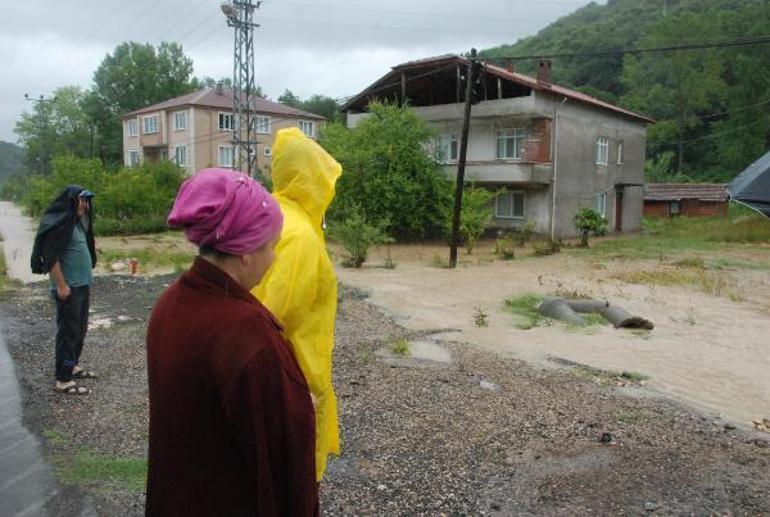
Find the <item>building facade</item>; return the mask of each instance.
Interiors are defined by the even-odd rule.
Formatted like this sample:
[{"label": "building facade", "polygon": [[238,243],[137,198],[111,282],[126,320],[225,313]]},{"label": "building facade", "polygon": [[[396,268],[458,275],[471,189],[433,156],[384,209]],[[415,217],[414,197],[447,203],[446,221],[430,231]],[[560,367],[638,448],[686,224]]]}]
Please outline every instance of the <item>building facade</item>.
[{"label": "building facade", "polygon": [[[232,89],[216,87],[202,90],[134,111],[123,116],[123,137],[124,165],[135,166],[147,161],[171,160],[192,174],[199,170],[210,167],[232,168],[236,156],[232,143],[234,124],[232,109]],[[299,127],[308,137],[317,138],[320,126],[325,122],[325,118],[264,99],[257,99],[255,103],[257,142],[257,165],[261,171],[269,175],[271,160],[271,152],[275,134],[279,129],[287,127]]]},{"label": "building facade", "polygon": [[[606,218],[613,231],[634,231],[641,228],[642,217],[646,129],[651,119],[577,92],[550,83],[550,63],[543,62],[537,79],[487,64],[482,64],[479,81],[473,92],[475,98],[471,113],[465,180],[494,190],[492,228],[507,229],[534,221],[536,232],[558,238],[575,236],[573,217],[581,207],[594,208]],[[456,178],[464,111],[464,83],[469,61],[457,56],[445,56],[400,65],[342,107],[348,114],[348,126],[353,127],[368,115],[365,108],[372,99],[388,99],[409,104],[437,133],[435,151],[449,179]]]}]

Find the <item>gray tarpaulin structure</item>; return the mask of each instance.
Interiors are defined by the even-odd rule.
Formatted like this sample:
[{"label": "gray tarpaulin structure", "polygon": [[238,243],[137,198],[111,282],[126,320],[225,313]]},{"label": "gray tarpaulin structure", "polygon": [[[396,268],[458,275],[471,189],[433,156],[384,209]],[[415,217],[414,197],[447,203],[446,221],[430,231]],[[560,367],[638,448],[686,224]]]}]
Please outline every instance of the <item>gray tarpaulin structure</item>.
[{"label": "gray tarpaulin structure", "polygon": [[768,152],[739,174],[727,188],[731,200],[744,204],[750,207],[768,217],[770,217],[770,152]]}]

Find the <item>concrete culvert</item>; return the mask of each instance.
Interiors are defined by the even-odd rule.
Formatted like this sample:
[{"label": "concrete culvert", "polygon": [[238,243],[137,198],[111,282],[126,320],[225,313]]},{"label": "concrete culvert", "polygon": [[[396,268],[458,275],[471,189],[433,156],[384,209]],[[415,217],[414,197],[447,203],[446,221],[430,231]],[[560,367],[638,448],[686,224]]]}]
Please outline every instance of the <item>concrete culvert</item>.
[{"label": "concrete culvert", "polygon": [[617,328],[626,328],[651,330],[654,328],[654,324],[650,321],[641,317],[635,316],[632,315],[622,308],[617,306],[610,305],[600,311],[600,314]]},{"label": "concrete culvert", "polygon": [[650,330],[654,328],[654,323],[644,318],[632,315],[621,307],[612,305],[607,300],[577,299],[565,299],[554,297],[548,297],[538,306],[538,312],[543,316],[575,325],[586,325],[585,320],[577,313],[597,313],[601,315],[616,328],[622,328],[645,329]]},{"label": "concrete culvert", "polygon": [[575,325],[585,325],[586,323],[584,319],[580,316],[561,298],[546,298],[538,307],[538,312],[542,315],[546,317],[563,321]]}]

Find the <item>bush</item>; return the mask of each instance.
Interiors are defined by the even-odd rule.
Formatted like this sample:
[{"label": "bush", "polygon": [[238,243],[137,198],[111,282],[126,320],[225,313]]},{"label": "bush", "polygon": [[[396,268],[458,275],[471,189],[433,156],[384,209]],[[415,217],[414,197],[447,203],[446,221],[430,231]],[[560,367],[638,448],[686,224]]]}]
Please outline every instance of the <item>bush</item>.
[{"label": "bush", "polygon": [[[181,184],[186,177],[184,171],[170,162],[146,163],[136,168],[123,168],[113,172],[107,171],[97,159],[81,159],[70,156],[59,156],[54,159],[52,175],[46,176],[33,176],[22,182],[23,190],[20,194],[20,201],[26,212],[33,217],[40,217],[51,202],[67,185],[78,184],[95,193],[94,203],[95,211],[94,224],[96,233],[101,235],[156,232],[168,229],[165,220]],[[12,187],[11,192],[17,193],[19,186]]]},{"label": "bush", "polygon": [[[475,245],[486,229],[488,223],[492,216],[492,212],[488,205],[489,201],[493,195],[491,191],[471,185],[464,189],[460,219],[460,227],[459,231],[462,242],[466,248],[468,254],[472,254]],[[445,220],[445,232],[451,238],[452,223],[453,213],[451,209],[446,211]]]},{"label": "bush", "polygon": [[344,221],[357,206],[367,221],[383,221],[381,229],[395,238],[409,240],[439,235],[443,227],[443,214],[451,202],[451,184],[445,179],[438,163],[425,149],[434,138],[426,123],[407,107],[374,102],[369,105],[370,115],[362,120],[355,128],[350,129],[341,124],[329,124],[320,134],[320,144],[343,166],[343,173],[337,184],[337,195],[329,211],[329,220]]},{"label": "bush", "polygon": [[574,217],[574,223],[575,227],[581,235],[581,247],[588,247],[588,238],[590,234],[597,236],[601,236],[606,234],[608,230],[606,219],[600,214],[593,209],[585,208],[581,208]]},{"label": "bush", "polygon": [[380,226],[367,223],[359,210],[352,210],[345,220],[341,222],[334,222],[330,224],[330,236],[341,244],[349,255],[343,266],[359,268],[367,260],[370,247],[393,241],[381,230]]},{"label": "bush", "polygon": [[540,241],[536,241],[533,246],[533,252],[534,256],[543,256],[552,255],[561,252],[561,242],[555,240],[549,239]]}]

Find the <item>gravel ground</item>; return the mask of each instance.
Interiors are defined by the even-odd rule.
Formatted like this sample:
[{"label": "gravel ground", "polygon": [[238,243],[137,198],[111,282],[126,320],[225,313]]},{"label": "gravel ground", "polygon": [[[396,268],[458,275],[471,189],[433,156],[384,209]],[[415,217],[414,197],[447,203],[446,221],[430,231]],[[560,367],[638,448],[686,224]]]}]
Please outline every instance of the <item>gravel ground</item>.
[{"label": "gravel ground", "polygon": [[[423,515],[602,514],[770,514],[770,448],[767,435],[736,429],[713,416],[703,415],[667,401],[655,399],[641,386],[618,386],[614,379],[572,367],[544,370],[482,352],[461,342],[436,342],[452,354],[452,363],[383,360],[382,351],[394,338],[429,339],[430,335],[410,335],[365,300],[360,291],[342,289],[334,370],[339,404],[344,454],[331,462],[322,487],[322,509],[326,515]],[[93,290],[93,321],[112,317],[114,326],[90,331],[82,363],[100,373],[88,397],[64,397],[52,391],[53,347],[52,305],[42,284],[24,288],[0,300],[7,339],[24,387],[26,423],[46,439],[51,460],[60,465],[75,451],[85,449],[126,458],[147,454],[147,397],[144,340],[145,322],[154,299],[174,277],[136,278],[113,276],[97,278]],[[102,483],[65,488],[50,508],[55,515],[73,515],[85,493],[100,515],[142,515],[143,494]],[[52,429],[60,438],[51,440]]]}]

